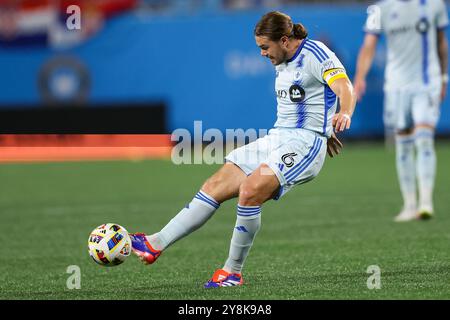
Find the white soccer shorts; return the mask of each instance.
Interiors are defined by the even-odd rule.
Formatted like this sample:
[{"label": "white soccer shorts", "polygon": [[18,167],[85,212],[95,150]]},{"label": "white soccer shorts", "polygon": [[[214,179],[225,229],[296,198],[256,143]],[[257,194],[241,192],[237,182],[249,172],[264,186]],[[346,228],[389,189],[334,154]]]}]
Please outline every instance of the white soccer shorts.
[{"label": "white soccer shorts", "polygon": [[262,164],[266,164],[270,167],[277,177],[281,186],[278,195],[273,199],[277,200],[289,191],[296,185],[305,183],[316,177],[322,168],[326,155],[327,138],[317,133],[307,130],[295,128],[274,128],[269,131],[268,135],[258,139],[257,140],[234,150],[225,157],[225,160],[233,163],[240,167],[247,176],[257,169]]},{"label": "white soccer shorts", "polygon": [[423,124],[432,126],[436,126],[440,115],[440,88],[432,88],[425,90],[425,89],[414,91],[410,90],[396,91],[389,91],[385,93],[385,106],[384,117],[385,125],[389,127],[391,126],[398,130],[410,129],[415,127],[416,125]]}]

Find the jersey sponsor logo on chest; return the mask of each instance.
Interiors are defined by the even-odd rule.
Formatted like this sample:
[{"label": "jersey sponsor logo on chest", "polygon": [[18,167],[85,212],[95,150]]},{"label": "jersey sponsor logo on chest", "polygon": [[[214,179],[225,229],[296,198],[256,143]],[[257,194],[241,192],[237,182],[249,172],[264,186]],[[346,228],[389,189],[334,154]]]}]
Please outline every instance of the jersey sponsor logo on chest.
[{"label": "jersey sponsor logo on chest", "polygon": [[277,97],[283,99],[287,98],[287,92],[286,90],[282,90],[280,89],[276,91]]},{"label": "jersey sponsor logo on chest", "polygon": [[291,85],[288,91],[280,89],[276,91],[277,97],[281,99],[288,99],[293,102],[298,103],[304,100],[305,98],[305,90],[300,86],[296,84],[292,84],[294,85]]},{"label": "jersey sponsor logo on chest", "polygon": [[293,84],[289,89],[289,93],[291,101],[297,103],[303,101],[305,97],[305,91],[303,88],[296,84]]}]

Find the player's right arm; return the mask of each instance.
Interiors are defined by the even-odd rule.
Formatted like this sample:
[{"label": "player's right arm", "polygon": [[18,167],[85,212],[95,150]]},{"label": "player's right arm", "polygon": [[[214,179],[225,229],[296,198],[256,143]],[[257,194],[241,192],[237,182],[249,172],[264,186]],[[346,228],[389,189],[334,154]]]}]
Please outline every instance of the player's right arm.
[{"label": "player's right arm", "polygon": [[382,7],[378,3],[368,7],[367,12],[368,16],[364,28],[365,35],[364,40],[359,52],[357,60],[357,66],[354,81],[354,87],[358,102],[365,93],[366,87],[366,77],[372,64],[376,49],[378,38],[383,31],[382,12]]},{"label": "player's right arm", "polygon": [[442,75],[441,100],[442,101],[444,100],[446,95],[448,82],[448,43],[447,38],[445,34],[445,31],[443,29],[438,31],[438,52],[441,70]]},{"label": "player's right arm", "polygon": [[357,60],[357,64],[355,76],[354,81],[354,88],[358,101],[360,100],[365,93],[366,89],[366,76],[369,71],[372,64],[375,53],[378,40],[378,35],[369,33],[368,32],[365,36],[363,44],[360,49]]},{"label": "player's right arm", "polygon": [[442,1],[437,2],[438,9],[437,11],[436,24],[438,29],[437,36],[437,41],[439,61],[441,70],[442,78],[441,96],[441,100],[444,100],[447,91],[448,77],[448,43],[445,31],[449,24],[449,21],[446,7],[445,2],[441,0]]}]

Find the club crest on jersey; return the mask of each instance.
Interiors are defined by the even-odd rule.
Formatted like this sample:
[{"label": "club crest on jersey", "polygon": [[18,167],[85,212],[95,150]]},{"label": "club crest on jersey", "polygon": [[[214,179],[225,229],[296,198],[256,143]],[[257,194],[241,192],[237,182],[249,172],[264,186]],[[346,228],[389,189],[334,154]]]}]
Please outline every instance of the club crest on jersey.
[{"label": "club crest on jersey", "polygon": [[294,81],[297,81],[301,79],[302,73],[298,71],[297,71],[295,72],[294,73]]},{"label": "club crest on jersey", "polygon": [[297,103],[303,101],[305,97],[305,92],[303,88],[296,84],[293,84],[289,89],[290,100]]}]

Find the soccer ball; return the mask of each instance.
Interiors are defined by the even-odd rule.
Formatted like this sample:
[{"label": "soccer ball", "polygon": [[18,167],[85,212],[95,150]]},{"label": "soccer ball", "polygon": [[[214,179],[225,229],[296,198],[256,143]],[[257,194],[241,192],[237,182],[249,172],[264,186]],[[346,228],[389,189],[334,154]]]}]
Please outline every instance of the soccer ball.
[{"label": "soccer ball", "polygon": [[88,243],[89,253],[93,260],[100,265],[105,266],[115,266],[124,262],[131,252],[131,239],[126,229],[117,224],[111,223],[103,224],[93,230],[90,235]]}]

